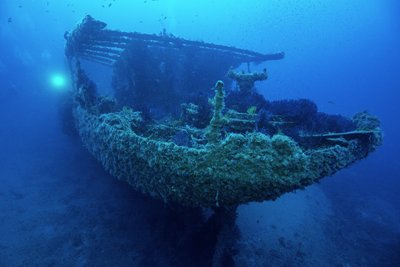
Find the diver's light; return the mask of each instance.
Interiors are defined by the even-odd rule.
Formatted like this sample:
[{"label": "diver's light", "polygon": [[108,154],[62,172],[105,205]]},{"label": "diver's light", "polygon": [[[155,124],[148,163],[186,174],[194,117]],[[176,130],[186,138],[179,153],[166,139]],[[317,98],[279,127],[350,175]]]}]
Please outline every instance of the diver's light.
[{"label": "diver's light", "polygon": [[53,88],[58,90],[63,89],[66,87],[66,83],[67,83],[65,78],[62,74],[56,73],[57,74],[52,74],[50,78],[50,83]]}]

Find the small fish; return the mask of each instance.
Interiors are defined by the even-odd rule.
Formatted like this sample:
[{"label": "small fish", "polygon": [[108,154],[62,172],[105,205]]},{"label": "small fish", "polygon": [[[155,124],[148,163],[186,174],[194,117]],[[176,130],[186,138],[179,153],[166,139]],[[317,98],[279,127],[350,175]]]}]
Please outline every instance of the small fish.
[{"label": "small fish", "polygon": [[7,21],[9,22],[7,23],[11,23],[12,22],[12,18],[10,16]]},{"label": "small fish", "polygon": [[336,103],[332,101],[328,101],[329,104],[335,105]]}]

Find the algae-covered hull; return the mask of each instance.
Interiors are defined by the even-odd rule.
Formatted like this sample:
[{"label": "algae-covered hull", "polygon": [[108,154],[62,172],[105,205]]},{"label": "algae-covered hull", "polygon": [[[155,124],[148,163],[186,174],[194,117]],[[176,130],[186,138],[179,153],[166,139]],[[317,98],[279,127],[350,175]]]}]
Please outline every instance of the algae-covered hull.
[{"label": "algae-covered hull", "polygon": [[166,201],[172,201],[191,206],[216,206],[235,205],[252,201],[272,200],[287,192],[309,185],[323,177],[331,174],[366,156],[369,151],[374,149],[378,141],[373,134],[370,142],[365,144],[358,139],[349,140],[347,147],[337,145],[315,149],[303,150],[296,142],[284,135],[277,135],[269,137],[261,133],[230,134],[217,145],[200,148],[190,148],[176,145],[172,142],[162,142],[137,135],[129,126],[131,118],[129,112],[110,113],[97,116],[90,113],[79,107],[75,111],[78,129],[83,141],[89,150],[103,165],[112,175],[131,184],[137,190]]},{"label": "algae-covered hull", "polygon": [[[207,105],[199,96],[194,98],[185,91],[174,90],[175,102],[164,104],[156,116],[152,111],[161,104],[158,98],[143,94],[138,94],[139,90],[153,89],[154,84],[149,81],[150,86],[143,82],[143,69],[139,69],[129,60],[155,48],[153,39],[149,45],[148,35],[116,34],[104,29],[105,25],[88,17],[73,33],[67,36],[67,54],[74,79],[75,88],[72,94],[74,100],[73,111],[76,128],[84,144],[110,174],[121,180],[126,181],[137,190],[167,202],[174,202],[187,206],[219,207],[236,205],[252,201],[272,200],[287,192],[302,188],[338,171],[352,163],[365,157],[382,142],[378,119],[364,112],[357,114],[352,120],[325,116],[323,121],[333,121],[325,129],[339,129],[334,132],[317,131],[310,124],[313,118],[321,118],[321,114],[314,111],[299,119],[297,114],[282,113],[282,103],[267,102],[259,97],[253,88],[255,81],[267,78],[266,72],[256,75],[230,72],[239,85],[238,91],[227,91],[221,81],[216,84],[213,100]],[[234,48],[187,41],[173,37],[153,37],[163,48],[155,53],[184,57],[195,48],[202,53],[222,56],[226,62],[235,65],[241,62],[273,60],[283,58],[283,53],[264,55]],[[114,86],[116,101],[96,95],[94,83],[87,77],[80,63],[84,54],[86,58],[114,65]],[[168,71],[168,61],[164,62],[166,66],[164,72],[158,69],[150,74],[163,81],[169,81],[168,94],[173,88],[186,87],[192,80],[181,77],[182,73],[171,75]],[[88,45],[81,44],[90,40],[99,52],[88,55]],[[115,47],[125,42],[118,55],[102,44],[110,45]],[[159,67],[159,62],[148,56],[148,67]],[[244,112],[240,106],[245,100],[254,105]],[[197,69],[210,65],[194,59],[193,63]],[[122,77],[128,71],[134,76],[130,82]],[[82,41],[82,29],[93,35]],[[128,40],[127,36],[141,37],[141,40]],[[182,45],[191,45],[188,53]],[[108,62],[107,55],[113,58],[116,62]],[[241,101],[235,102],[239,93]],[[169,63],[175,64],[180,57]],[[182,44],[177,49],[176,42]]]}]

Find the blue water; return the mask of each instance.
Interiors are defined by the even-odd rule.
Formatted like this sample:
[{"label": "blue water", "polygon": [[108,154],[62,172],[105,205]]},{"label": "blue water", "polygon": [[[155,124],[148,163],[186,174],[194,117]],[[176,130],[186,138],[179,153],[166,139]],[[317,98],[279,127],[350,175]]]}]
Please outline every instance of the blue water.
[{"label": "blue water", "polygon": [[[367,158],[305,190],[288,194],[273,202],[253,203],[239,207],[237,223],[241,233],[234,258],[236,266],[400,266],[400,164],[398,159],[400,148],[399,120],[400,108],[400,4],[394,0],[342,0],[332,1],[302,0],[198,1],[158,0],[131,1],[125,0],[55,1],[1,0],[0,8],[0,266],[205,266],[204,249],[200,238],[194,237],[190,246],[182,247],[178,243],[190,234],[190,227],[197,228],[195,218],[171,212],[165,205],[133,191],[129,186],[109,176],[77,140],[63,134],[58,108],[65,94],[69,76],[64,57],[64,32],[72,29],[87,14],[106,22],[113,29],[151,33],[158,33],[165,29],[176,36],[267,52],[286,51],[285,60],[266,63],[254,68],[268,68],[269,80],[258,84],[258,90],[270,100],[289,98],[308,98],[314,101],[323,112],[350,116],[359,111],[367,110],[381,118],[385,144]],[[60,88],[50,82],[55,73],[65,77],[67,84]]]}]

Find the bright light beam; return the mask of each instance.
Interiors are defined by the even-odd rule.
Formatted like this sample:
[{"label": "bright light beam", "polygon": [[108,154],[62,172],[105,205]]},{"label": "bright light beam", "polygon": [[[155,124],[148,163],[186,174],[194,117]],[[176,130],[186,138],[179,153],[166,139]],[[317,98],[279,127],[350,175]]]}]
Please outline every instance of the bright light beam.
[{"label": "bright light beam", "polygon": [[66,79],[63,74],[57,73],[55,73],[50,76],[50,85],[51,85],[53,89],[58,90],[62,90],[66,88],[67,83]]}]

